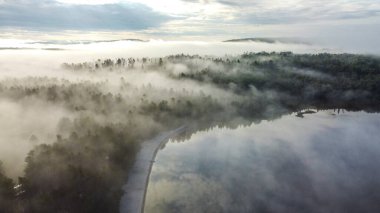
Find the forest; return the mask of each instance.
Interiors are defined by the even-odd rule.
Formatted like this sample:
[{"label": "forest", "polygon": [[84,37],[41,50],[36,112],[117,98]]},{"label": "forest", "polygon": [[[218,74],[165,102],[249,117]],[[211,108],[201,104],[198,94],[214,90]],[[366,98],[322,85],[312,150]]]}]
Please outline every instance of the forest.
[{"label": "forest", "polygon": [[0,83],[0,101],[19,106],[25,106],[30,108],[59,109],[59,113],[48,115],[50,111],[42,112],[39,118],[25,116],[21,119],[38,119],[33,122],[44,122],[54,130],[46,131],[26,131],[22,138],[30,149],[24,157],[24,164],[15,175],[9,175],[7,159],[1,159],[0,168],[0,212],[28,212],[32,213],[65,212],[81,213],[92,212],[118,212],[122,189],[139,148],[140,143],[160,133],[183,125],[187,125],[186,137],[199,130],[219,126],[225,126],[231,128],[265,120],[272,120],[286,114],[308,110],[342,109],[356,111],[378,112],[380,104],[380,58],[376,56],[348,54],[295,54],[291,52],[260,52],[231,56],[218,57],[194,55],[175,55],[159,58],[128,58],[102,59],[80,63],[64,63],[59,71],[63,77],[29,76],[1,78]]}]

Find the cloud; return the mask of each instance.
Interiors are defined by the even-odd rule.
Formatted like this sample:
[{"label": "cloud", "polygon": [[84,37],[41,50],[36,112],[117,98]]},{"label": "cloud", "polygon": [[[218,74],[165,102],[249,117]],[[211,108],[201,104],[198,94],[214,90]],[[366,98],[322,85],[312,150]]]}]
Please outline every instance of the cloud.
[{"label": "cloud", "polygon": [[250,6],[246,6],[245,9],[240,8],[239,10],[244,12],[239,13],[235,18],[246,23],[257,24],[278,24],[301,23],[314,23],[320,21],[332,21],[348,19],[363,19],[371,17],[375,17],[380,15],[380,4],[374,5],[372,1],[366,0],[354,2],[352,1],[342,0],[332,2],[330,1],[308,1],[292,0],[285,3],[270,4],[258,1]]},{"label": "cloud", "polygon": [[135,3],[121,3],[97,5],[71,4],[66,4],[51,0],[44,0],[40,1],[32,0],[21,0],[9,1],[5,0],[0,3],[0,27],[15,27],[31,29],[54,30],[141,30],[156,27],[172,19],[172,17],[154,11],[146,5]]},{"label": "cloud", "polygon": [[370,0],[362,0],[358,1],[344,0],[331,1],[323,0],[311,0],[307,1],[303,0],[291,0],[287,1],[275,0],[271,1],[261,0],[252,1],[230,0],[211,0],[207,1],[197,0],[181,0],[184,2],[196,3],[206,5],[222,5],[224,9],[229,8],[230,12],[225,14],[223,10],[224,15],[229,17],[233,16],[233,19],[229,18],[226,20],[230,20],[234,23],[257,24],[279,24],[298,23],[313,22],[323,20],[356,19],[380,16],[380,4]]},{"label": "cloud", "polygon": [[[0,38],[15,38],[14,34],[19,33],[20,37],[29,39],[35,35],[41,37],[52,37],[54,33],[63,33],[59,35],[55,34],[54,39],[68,40],[72,34],[78,33],[81,41],[85,35],[101,40],[110,39],[137,38],[146,39],[153,38],[178,40],[182,39],[201,40],[223,40],[248,37],[299,37],[310,38],[334,44],[338,41],[378,49],[373,43],[379,43],[377,38],[380,20],[380,3],[375,0],[338,0],[334,1],[324,0],[270,0],[167,0],[163,1],[149,0],[0,0]],[[360,31],[352,30],[360,27]],[[334,42],[330,41],[333,36]]]}]

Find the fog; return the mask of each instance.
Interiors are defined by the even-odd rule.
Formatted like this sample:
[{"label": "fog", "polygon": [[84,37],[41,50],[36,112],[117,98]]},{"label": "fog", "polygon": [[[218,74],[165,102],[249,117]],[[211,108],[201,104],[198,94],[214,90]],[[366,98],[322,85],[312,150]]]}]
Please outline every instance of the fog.
[{"label": "fog", "polygon": [[[0,79],[3,86],[9,88],[30,88],[60,86],[81,85],[89,89],[94,88],[103,94],[119,95],[129,101],[125,110],[138,111],[144,103],[157,102],[183,97],[211,96],[229,112],[235,111],[229,106],[232,101],[241,101],[247,99],[234,93],[237,84],[231,83],[228,90],[219,87],[208,82],[199,82],[192,79],[179,79],[180,75],[187,74],[196,74],[203,70],[240,75],[250,70],[249,65],[243,65],[228,67],[212,60],[212,57],[219,57],[224,60],[246,52],[277,51],[293,51],[297,53],[311,53],[326,52],[325,48],[314,45],[304,44],[263,43],[257,42],[230,43],[214,42],[173,42],[153,40],[147,42],[129,41],[95,42],[46,42],[14,40],[2,40],[1,46],[20,49],[0,50]],[[52,143],[59,132],[56,131],[57,122],[63,117],[79,117],[78,112],[71,112],[64,103],[44,102],[42,97],[12,100],[5,94],[2,100],[2,111],[7,117],[1,119],[4,130],[1,136],[3,154],[0,160],[4,161],[5,169],[14,178],[22,174],[23,160],[35,144],[30,144],[28,139],[33,134],[38,137],[40,143]],[[158,66],[145,67],[141,61],[137,61],[133,68],[123,68],[113,67],[93,72],[94,66],[100,59],[110,58],[114,60],[120,57],[124,58],[135,57],[150,57],[150,63],[158,63],[159,57],[182,53],[209,56],[204,58],[183,58],[172,61],[167,61],[163,70]],[[113,123],[120,122],[124,123],[125,116],[120,116],[122,108],[115,108],[106,115],[99,115],[96,111],[97,106],[89,103],[82,103],[81,97],[86,96],[87,92],[82,92],[80,88],[76,98],[72,99],[73,105],[88,107],[95,111],[81,113],[104,122]],[[311,77],[332,80],[333,77],[315,70],[288,67],[288,72]],[[255,97],[262,96],[276,99],[279,94],[272,91],[261,91],[251,84],[249,95]],[[90,67],[77,71],[63,68],[62,63],[85,63]],[[263,64],[277,58],[270,56],[261,56],[256,59]],[[259,69],[253,75],[260,79],[264,73]],[[144,122],[156,123],[149,118],[143,118]],[[9,131],[17,128],[17,132]],[[24,125],[19,126],[21,120]]]},{"label": "fog", "polygon": [[298,53],[333,52],[338,50],[331,49],[323,46],[308,44],[271,43],[259,42],[215,42],[193,41],[173,41],[151,40],[147,42],[129,41],[124,40],[109,42],[91,42],[79,44],[61,44],[61,42],[39,43],[34,43],[28,40],[12,40],[2,39],[0,43],[0,48],[19,48],[21,49],[8,50],[4,49],[0,51],[3,58],[8,54],[10,59],[13,54],[21,55],[25,57],[36,58],[43,56],[46,58],[55,58],[61,62],[80,62],[99,59],[97,58],[133,57],[161,57],[174,54],[207,55],[220,56],[241,54],[245,52],[275,51],[279,52],[284,51],[292,51]]},{"label": "fog", "polygon": [[[66,73],[59,72],[61,64],[66,62],[71,63],[91,62],[100,59],[110,58],[113,59],[122,57],[123,58],[136,57],[140,58],[145,57],[151,57],[155,58],[178,54],[201,55],[208,55],[218,57],[237,55],[247,52],[259,52],[263,51],[272,52],[291,51],[295,53],[316,53],[325,52],[338,53],[344,50],[332,49],[319,45],[297,43],[293,44],[284,43],[246,42],[224,42],[180,41],[173,41],[151,40],[147,42],[129,41],[124,40],[109,42],[79,42],[79,43],[67,41],[67,43],[54,41],[50,42],[41,42],[30,40],[0,39],[0,77],[10,76],[15,77],[30,76],[69,77]],[[180,70],[182,67],[175,67],[175,70]]]},{"label": "fog", "polygon": [[[68,44],[64,44],[52,42],[43,43],[34,43],[37,41],[25,40],[16,40],[2,39],[0,43],[0,48],[17,48],[0,50],[0,78],[8,77],[41,76],[76,79],[78,75],[73,76],[67,73],[63,73],[60,68],[62,63],[73,63],[92,62],[101,59],[109,58],[113,59],[134,57],[140,58],[144,57],[157,58],[178,54],[201,55],[208,55],[218,57],[228,56],[242,54],[246,52],[277,51],[275,52],[288,51],[300,53],[336,52],[320,46],[304,44],[296,44],[249,42],[237,43],[211,42],[166,41],[154,40],[147,42],[128,41],[98,42],[79,44],[68,42]],[[175,64],[168,68],[179,72],[183,72],[185,68],[179,64]],[[90,76],[84,76],[85,80]]]},{"label": "fog", "polygon": [[25,100],[19,103],[5,99],[0,99],[0,111],[2,112],[0,116],[0,147],[0,155],[5,170],[10,177],[15,178],[22,175],[25,164],[25,158],[28,152],[36,145],[44,143],[50,144],[54,142],[56,138],[57,130],[56,128],[60,118],[64,117],[71,117],[71,113],[66,110],[62,107],[35,100]]},{"label": "fog", "polygon": [[[108,57],[165,56],[165,54],[179,52],[177,47],[183,45],[195,52],[209,46],[205,43],[186,44],[176,43],[166,43],[157,41],[147,44],[139,42],[118,42],[101,44],[75,45],[63,45],[68,50],[60,51],[41,50],[37,48],[57,48],[57,46],[44,45],[29,47],[38,49],[30,49],[0,50],[0,82],[5,93],[1,96],[0,106],[1,112],[0,126],[2,130],[0,134],[0,159],[3,163],[6,174],[14,179],[24,174],[25,158],[30,150],[40,144],[51,144],[55,142],[58,134],[63,134],[67,138],[72,131],[63,131],[58,128],[59,121],[63,118],[67,118],[71,120],[85,116],[95,119],[97,123],[106,123],[131,122],[131,118],[125,115],[119,115],[125,110],[139,110],[142,96],[149,101],[159,101],[179,96],[192,96],[201,94],[228,97],[232,98],[234,95],[210,85],[202,85],[190,80],[184,80],[180,82],[158,72],[144,72],[139,68],[129,71],[128,75],[120,72],[99,72],[95,73],[81,72],[73,72],[62,68],[61,63],[91,62]],[[62,102],[58,103],[47,101],[42,97],[17,97],[12,93],[5,92],[12,88],[31,89],[41,87],[50,87],[56,85],[60,87],[65,86],[69,87],[74,84],[92,87],[104,94],[110,93],[116,96],[122,94],[128,101],[127,108],[113,108],[106,116],[92,111],[80,113],[71,110]],[[141,125],[161,127],[150,118],[138,117],[132,118]],[[180,64],[168,64],[168,69],[171,73],[182,72],[187,68]],[[98,107],[89,103],[84,103],[79,99],[72,99],[73,104],[81,105],[85,104],[94,109]],[[214,49],[206,50],[209,54],[219,52]],[[238,53],[237,48],[230,53]],[[75,96],[80,96],[80,88]],[[195,51],[190,46],[199,48]]]},{"label": "fog", "polygon": [[[244,43],[151,41],[147,42],[127,41],[97,42],[43,42],[14,40],[0,44],[0,126],[2,130],[0,134],[0,178],[10,177],[7,186],[13,195],[9,195],[10,211],[20,212],[20,208],[32,212],[51,212],[59,209],[63,212],[114,212],[118,210],[122,186],[125,182],[141,143],[164,131],[184,126],[188,129],[188,136],[197,131],[216,126],[226,126],[230,128],[263,120],[276,118],[284,114],[312,107],[323,108],[342,108],[375,110],[378,105],[380,90],[377,78],[380,61],[379,57],[347,54],[313,54],[323,52],[340,53],[316,45],[248,42]],[[212,185],[213,193],[223,188],[212,181],[203,185]],[[210,181],[191,175],[184,178],[200,181]],[[228,195],[220,194],[220,199],[229,199]]]}]

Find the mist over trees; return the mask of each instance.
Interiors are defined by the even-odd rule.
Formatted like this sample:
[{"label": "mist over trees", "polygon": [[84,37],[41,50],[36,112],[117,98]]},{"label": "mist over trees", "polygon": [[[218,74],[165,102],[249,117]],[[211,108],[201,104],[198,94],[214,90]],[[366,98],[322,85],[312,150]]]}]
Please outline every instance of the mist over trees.
[{"label": "mist over trees", "polygon": [[11,212],[15,210],[15,201],[16,195],[14,189],[13,191],[14,186],[14,182],[4,174],[4,171],[2,167],[2,163],[0,160],[0,208],[2,212]]},{"label": "mist over trees", "polygon": [[[2,79],[0,83],[0,99],[23,106],[38,103],[57,108],[62,111],[58,122],[52,121],[48,125],[54,125],[56,129],[52,134],[54,139],[47,141],[44,132],[32,132],[24,137],[33,145],[33,149],[26,155],[24,173],[13,180],[7,177],[7,171],[0,168],[0,209],[10,212],[117,212],[122,192],[121,188],[128,176],[129,170],[139,149],[139,143],[163,131],[186,125],[190,132],[216,125],[224,125],[235,127],[240,124],[275,118],[287,113],[308,109],[344,108],[350,110],[377,111],[380,101],[380,58],[372,56],[336,54],[297,55],[289,52],[277,53],[260,52],[234,56],[216,57],[192,55],[176,55],[160,58],[128,58],[104,59],[76,64],[72,63],[63,63],[61,72],[67,74],[70,78],[39,77],[27,76]],[[10,162],[2,159],[5,164]]]}]

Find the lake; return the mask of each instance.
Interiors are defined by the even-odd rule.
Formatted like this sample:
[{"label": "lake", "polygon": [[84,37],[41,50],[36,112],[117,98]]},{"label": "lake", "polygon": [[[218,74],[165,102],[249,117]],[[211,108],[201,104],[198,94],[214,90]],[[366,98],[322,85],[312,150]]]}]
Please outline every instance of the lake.
[{"label": "lake", "polygon": [[151,174],[146,196],[145,212],[151,213],[166,212],[330,212],[380,212],[380,113],[346,112],[329,110],[306,115],[302,118],[298,117],[294,113],[273,121],[265,121],[247,126],[241,126],[236,129],[214,128],[208,131],[201,131],[193,134],[189,140],[183,141],[170,140],[158,153]]}]

